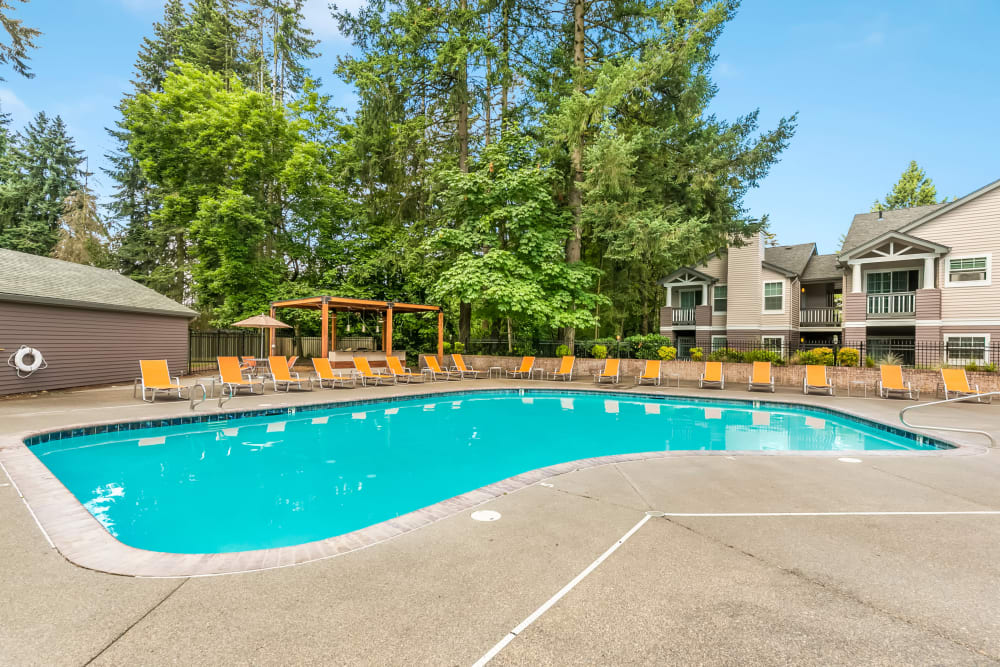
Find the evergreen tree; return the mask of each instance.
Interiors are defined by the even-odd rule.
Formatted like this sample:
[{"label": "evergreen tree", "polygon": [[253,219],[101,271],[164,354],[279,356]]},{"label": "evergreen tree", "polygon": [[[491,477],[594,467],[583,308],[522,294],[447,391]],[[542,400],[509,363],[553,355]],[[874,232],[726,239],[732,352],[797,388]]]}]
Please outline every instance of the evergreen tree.
[{"label": "evergreen tree", "polygon": [[931,179],[927,177],[925,172],[915,161],[911,161],[908,166],[892,189],[885,197],[884,201],[875,200],[871,211],[900,209],[934,204],[938,203],[936,188]]},{"label": "evergreen tree", "polygon": [[[43,33],[35,29],[23,25],[23,20],[12,18],[13,7],[8,0],[0,0],[0,24],[9,37],[9,43],[0,42],[0,65],[10,64],[15,72],[27,78],[33,78],[34,74],[30,72],[27,62],[30,58],[27,50],[35,48],[34,39]],[[19,0],[24,4],[28,0]],[[4,77],[0,77],[0,81],[4,81]]]},{"label": "evergreen tree", "polygon": [[51,254],[55,258],[76,263],[105,267],[109,266],[108,239],[107,231],[98,213],[95,196],[86,184],[81,189],[71,192],[64,202],[63,212],[59,219],[58,241]]}]

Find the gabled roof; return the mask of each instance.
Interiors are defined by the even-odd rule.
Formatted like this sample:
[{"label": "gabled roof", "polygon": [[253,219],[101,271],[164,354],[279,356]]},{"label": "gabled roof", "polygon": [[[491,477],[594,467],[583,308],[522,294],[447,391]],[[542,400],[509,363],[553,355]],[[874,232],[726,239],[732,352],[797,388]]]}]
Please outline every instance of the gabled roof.
[{"label": "gabled roof", "polygon": [[[936,205],[935,210],[929,211],[917,219],[912,221],[899,229],[906,232],[916,228],[969,202],[1000,187],[1000,179],[991,183],[961,198],[949,203]],[[931,207],[920,207],[926,209]]]},{"label": "gabled roof", "polygon": [[194,311],[151,289],[115,272],[84,265],[4,249],[0,249],[0,301],[13,301],[95,309],[143,312],[191,318],[197,315]]},{"label": "gabled roof", "polygon": [[843,274],[843,269],[838,266],[838,257],[835,253],[825,255],[815,255],[811,257],[801,278],[802,282],[815,281],[823,281],[836,280],[842,278]]},{"label": "gabled roof", "polygon": [[662,278],[658,283],[659,285],[664,286],[676,277],[686,273],[691,274],[700,279],[710,283],[718,282],[718,278],[706,274],[689,267],[683,267]]},{"label": "gabled roof", "polygon": [[903,243],[911,245],[918,245],[926,247],[938,254],[942,254],[948,251],[948,247],[917,237],[895,230],[889,230],[864,243],[863,243],[840,255],[840,260],[842,261],[869,251],[891,240],[897,240]]},{"label": "gabled roof", "polygon": [[765,247],[763,262],[772,267],[778,267],[784,271],[778,271],[797,276],[802,275],[810,259],[816,252],[816,243],[805,243],[796,245]]},{"label": "gabled roof", "polygon": [[879,219],[879,212],[860,213],[855,215],[841,249],[842,254],[851,250],[879,236],[887,231],[899,230],[947,205],[944,204],[934,204],[934,205],[882,211],[882,219]]}]

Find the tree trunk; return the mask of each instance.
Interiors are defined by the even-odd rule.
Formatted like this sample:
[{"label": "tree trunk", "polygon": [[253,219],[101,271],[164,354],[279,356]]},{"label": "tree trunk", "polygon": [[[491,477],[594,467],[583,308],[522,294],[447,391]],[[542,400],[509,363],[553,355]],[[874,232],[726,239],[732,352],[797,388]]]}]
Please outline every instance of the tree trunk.
[{"label": "tree trunk", "polygon": [[507,329],[508,349],[508,353],[513,353],[513,344],[512,325],[511,318],[508,317],[506,320]]},{"label": "tree trunk", "polygon": [[[572,181],[568,199],[573,219],[570,235],[566,243],[566,263],[578,263],[581,258],[582,232],[582,193],[581,184],[584,179],[582,160],[583,156],[585,119],[581,118],[578,136],[571,147],[571,159]],[[574,0],[573,11],[574,32],[573,43],[573,54],[575,87],[578,92],[584,92],[585,45],[585,19],[586,0]],[[575,331],[573,327],[566,327],[565,344],[573,350],[575,338]]]},{"label": "tree trunk", "polygon": [[471,332],[471,326],[472,308],[471,303],[461,302],[459,312],[459,339],[464,345],[468,346]]}]

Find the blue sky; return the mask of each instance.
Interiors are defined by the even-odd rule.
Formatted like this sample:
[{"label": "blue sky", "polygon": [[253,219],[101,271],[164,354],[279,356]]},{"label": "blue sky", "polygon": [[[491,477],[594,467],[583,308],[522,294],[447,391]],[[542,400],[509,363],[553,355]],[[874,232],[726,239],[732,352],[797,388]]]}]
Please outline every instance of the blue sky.
[{"label": "blue sky", "polygon": [[[890,188],[911,159],[917,160],[937,185],[939,196],[961,196],[1000,177],[1000,90],[995,69],[1000,53],[995,31],[1000,22],[1000,3],[994,0],[823,2],[747,0],[719,42],[715,78],[720,90],[712,109],[719,117],[731,119],[759,107],[762,127],[771,128],[781,116],[799,111],[799,130],[781,161],[745,202],[753,215],[770,214],[771,227],[782,243],[818,242],[820,252],[834,252],[854,213],[865,211]],[[114,107],[127,86],[138,45],[161,14],[162,0],[31,0],[26,6],[16,2],[18,16],[44,32],[31,63],[37,78],[26,80],[7,70],[0,85],[0,102],[19,126],[39,110],[62,115],[96,172],[111,144],[103,129],[118,118]],[[341,106],[352,107],[351,93],[330,74],[336,56],[349,50],[325,8],[328,0],[309,0],[307,14],[324,54],[310,65]],[[109,192],[113,183],[99,173],[98,193]],[[361,0],[340,0],[338,7],[355,7]]]}]

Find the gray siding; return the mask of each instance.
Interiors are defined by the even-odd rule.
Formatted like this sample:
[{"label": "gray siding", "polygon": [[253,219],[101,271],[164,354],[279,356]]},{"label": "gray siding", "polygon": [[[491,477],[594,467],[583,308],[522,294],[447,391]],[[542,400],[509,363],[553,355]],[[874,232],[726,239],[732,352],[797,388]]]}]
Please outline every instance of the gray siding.
[{"label": "gray siding", "polygon": [[[0,301],[0,342],[3,358],[0,368],[0,395],[110,383],[130,382],[139,375],[139,359],[167,359],[171,375],[183,375],[186,371],[188,348],[188,318],[182,317],[37,305]],[[21,345],[27,345],[40,351],[48,365],[46,369],[37,371],[28,379],[19,379],[14,369],[6,364],[8,357]]]}]

